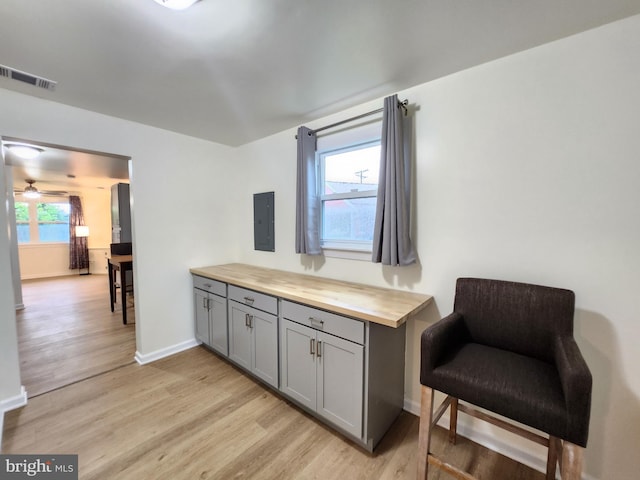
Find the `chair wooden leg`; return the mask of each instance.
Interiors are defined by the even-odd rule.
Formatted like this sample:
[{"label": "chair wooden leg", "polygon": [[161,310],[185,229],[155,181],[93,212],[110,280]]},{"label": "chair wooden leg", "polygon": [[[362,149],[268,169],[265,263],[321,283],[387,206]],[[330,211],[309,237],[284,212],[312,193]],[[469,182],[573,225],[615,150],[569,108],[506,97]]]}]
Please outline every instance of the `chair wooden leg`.
[{"label": "chair wooden leg", "polygon": [[449,438],[449,442],[454,445],[456,444],[457,432],[457,425],[458,403],[458,398],[453,398],[450,408],[450,417]]},{"label": "chair wooden leg", "polygon": [[417,480],[426,480],[428,472],[428,458],[430,446],[431,428],[432,424],[434,391],[430,388],[423,385],[421,388],[421,407],[419,429],[418,454],[418,463]]},{"label": "chair wooden leg", "polygon": [[561,480],[581,480],[584,448],[567,441],[563,441],[562,445]]},{"label": "chair wooden leg", "polygon": [[561,451],[561,443],[559,438],[552,436],[549,437],[548,457],[547,461],[546,480],[555,480],[556,473],[558,460],[558,452]]}]

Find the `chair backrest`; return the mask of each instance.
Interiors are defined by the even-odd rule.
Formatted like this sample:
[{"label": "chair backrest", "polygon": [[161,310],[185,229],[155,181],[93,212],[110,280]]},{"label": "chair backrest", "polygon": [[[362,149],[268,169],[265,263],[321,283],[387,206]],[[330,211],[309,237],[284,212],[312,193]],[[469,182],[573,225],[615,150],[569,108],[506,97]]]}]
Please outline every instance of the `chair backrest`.
[{"label": "chair backrest", "polygon": [[124,242],[122,243],[114,243],[110,244],[110,253],[113,255],[132,255],[132,242]]},{"label": "chair backrest", "polygon": [[462,314],[472,342],[478,343],[515,352],[549,362],[553,362],[553,345],[555,336],[573,335],[573,322],[575,295],[569,290],[522,283],[472,278],[461,278],[457,280],[454,311]]}]

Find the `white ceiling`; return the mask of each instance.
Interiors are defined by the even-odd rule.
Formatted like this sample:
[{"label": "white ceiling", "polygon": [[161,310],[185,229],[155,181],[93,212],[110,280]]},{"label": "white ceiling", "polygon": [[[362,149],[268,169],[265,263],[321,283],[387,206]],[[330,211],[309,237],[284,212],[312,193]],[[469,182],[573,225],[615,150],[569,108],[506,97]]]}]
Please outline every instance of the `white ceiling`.
[{"label": "white ceiling", "polygon": [[352,106],[506,55],[629,16],[640,12],[640,0],[202,0],[186,11],[171,11],[150,0],[1,0],[0,63],[59,82],[53,93],[1,77],[0,87],[230,145],[242,144]]},{"label": "white ceiling", "polygon": [[[0,76],[0,87],[224,144],[240,145],[359,104],[479,64],[639,13],[640,0],[202,0],[186,11],[171,11],[150,0],[0,0],[0,64],[59,82],[53,92]],[[15,188],[23,188],[25,178],[34,178],[39,188],[80,191],[84,188],[104,188],[123,177],[127,159],[41,144],[46,152],[35,161],[25,162],[8,153],[5,160],[12,166]]]},{"label": "white ceiling", "polygon": [[3,148],[5,163],[11,169],[14,191],[23,191],[27,185],[26,180],[30,179],[36,182],[34,186],[40,191],[50,191],[65,192],[69,194],[81,194],[90,190],[109,190],[112,185],[119,182],[128,183],[128,157],[97,152],[76,149],[4,136],[1,141],[4,147],[14,144],[38,146],[43,152],[35,159],[25,159],[20,157],[7,148]]}]

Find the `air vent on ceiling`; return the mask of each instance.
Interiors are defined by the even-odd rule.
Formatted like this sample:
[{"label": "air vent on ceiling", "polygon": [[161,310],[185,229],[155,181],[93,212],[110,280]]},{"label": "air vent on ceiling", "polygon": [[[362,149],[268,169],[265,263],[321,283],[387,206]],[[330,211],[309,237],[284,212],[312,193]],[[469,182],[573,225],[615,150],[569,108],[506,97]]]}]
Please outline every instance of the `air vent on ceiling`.
[{"label": "air vent on ceiling", "polygon": [[6,66],[0,64],[0,76],[3,77],[19,81],[41,88],[52,91],[54,90],[58,82],[31,74]]}]

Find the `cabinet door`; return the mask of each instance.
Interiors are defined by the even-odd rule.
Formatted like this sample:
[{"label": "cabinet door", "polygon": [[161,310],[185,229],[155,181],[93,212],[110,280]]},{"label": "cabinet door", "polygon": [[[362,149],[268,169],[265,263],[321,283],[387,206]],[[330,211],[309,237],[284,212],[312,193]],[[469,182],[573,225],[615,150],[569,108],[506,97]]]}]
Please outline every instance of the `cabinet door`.
[{"label": "cabinet door", "polygon": [[254,310],[249,312],[250,316],[249,321],[252,332],[252,359],[251,372],[276,388],[278,388],[278,336],[277,317],[274,315]]},{"label": "cabinet door", "polygon": [[220,353],[226,356],[228,355],[228,337],[227,314],[227,302],[225,298],[210,294],[209,297],[209,311],[210,333],[210,346]]},{"label": "cabinet door", "polygon": [[194,300],[195,322],[195,335],[198,340],[210,346],[209,316],[208,303],[208,294],[205,292],[194,288]]},{"label": "cabinet door", "polygon": [[362,437],[363,395],[363,377],[364,371],[363,358],[364,346],[321,332],[317,333],[316,359],[318,371],[317,394],[317,413],[324,417],[334,424],[357,437]]},{"label": "cabinet door", "polygon": [[282,374],[281,385],[281,391],[310,409],[316,410],[316,368],[315,353],[316,331],[306,326],[284,319],[281,325],[281,370]]},{"label": "cabinet door", "polygon": [[250,315],[245,307],[233,301],[229,301],[229,316],[228,320],[229,336],[229,358],[247,370],[251,370],[251,356],[252,342],[251,327],[249,326],[248,315]]}]

